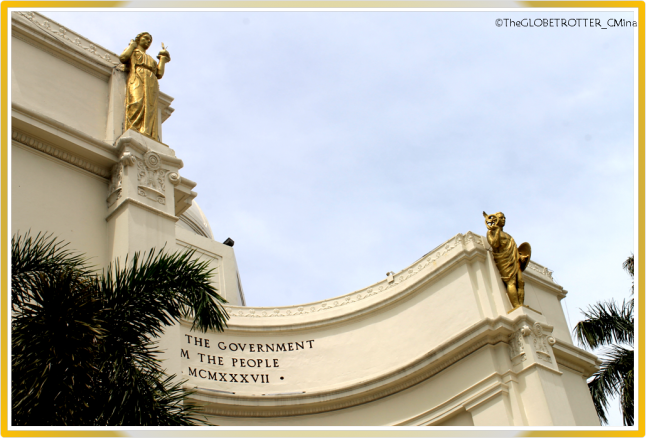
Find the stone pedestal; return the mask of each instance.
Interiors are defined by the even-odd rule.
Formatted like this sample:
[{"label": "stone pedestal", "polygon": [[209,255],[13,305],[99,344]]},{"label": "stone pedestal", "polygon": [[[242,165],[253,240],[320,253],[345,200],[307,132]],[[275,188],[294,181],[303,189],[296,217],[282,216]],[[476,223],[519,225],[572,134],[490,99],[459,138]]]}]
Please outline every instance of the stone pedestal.
[{"label": "stone pedestal", "polygon": [[559,369],[552,347],[556,344],[556,340],[552,335],[553,327],[547,324],[546,318],[539,312],[526,307],[520,307],[507,315],[513,321],[515,330],[510,336],[510,356],[512,367],[512,372],[516,375],[516,379],[512,379],[512,385],[526,409],[527,422],[531,426],[538,426],[550,424],[564,426],[576,426],[575,421],[561,377],[562,373]]},{"label": "stone pedestal", "polygon": [[152,248],[160,249],[167,246],[168,250],[173,250],[175,246],[175,226],[179,215],[188,208],[196,194],[191,190],[196,184],[180,177],[178,171],[184,165],[171,148],[130,129],[117,140],[119,162],[113,166],[107,197],[108,213],[107,218],[111,260],[138,251],[148,251]]}]

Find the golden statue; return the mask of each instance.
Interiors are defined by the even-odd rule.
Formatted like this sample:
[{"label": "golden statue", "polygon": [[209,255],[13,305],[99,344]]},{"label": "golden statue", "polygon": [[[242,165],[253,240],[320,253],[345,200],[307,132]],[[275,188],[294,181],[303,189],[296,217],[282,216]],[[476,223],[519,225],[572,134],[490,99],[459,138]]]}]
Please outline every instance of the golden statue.
[{"label": "golden statue", "polygon": [[522,274],[529,262],[531,255],[531,246],[526,242],[517,247],[513,238],[502,230],[505,225],[505,215],[501,212],[492,215],[488,215],[483,211],[487,228],[487,239],[493,250],[494,258],[502,279],[506,286],[507,294],[514,310],[524,305],[524,282]]},{"label": "golden statue", "polygon": [[158,101],[159,89],[158,80],[163,77],[166,63],[170,62],[170,54],[162,43],[162,49],[157,56],[159,63],[146,53],[152,42],[150,33],[144,32],[137,35],[134,40],[131,40],[129,45],[119,57],[120,61],[125,65],[129,72],[127,83],[125,106],[126,111],[125,118],[125,130],[132,129],[159,141],[158,124]]}]

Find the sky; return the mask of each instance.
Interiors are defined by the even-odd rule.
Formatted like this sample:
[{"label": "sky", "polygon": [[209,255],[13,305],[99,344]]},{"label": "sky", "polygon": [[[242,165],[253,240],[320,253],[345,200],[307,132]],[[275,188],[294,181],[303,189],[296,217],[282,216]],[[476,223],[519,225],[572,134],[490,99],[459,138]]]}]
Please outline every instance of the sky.
[{"label": "sky", "polygon": [[[155,57],[163,41],[172,57],[159,87],[174,98],[172,115],[162,126],[163,139],[185,163],[180,175],[196,182],[197,201],[208,218],[216,241],[232,238],[247,305],[272,307],[312,302],[350,293],[381,280],[388,271],[398,272],[458,233],[486,234],[482,211],[506,213],[506,231],[519,243],[530,242],[533,260],[553,271],[554,280],[569,292],[563,303],[571,328],[581,319],[580,310],[597,301],[630,299],[632,279],[622,270],[622,262],[638,249],[634,229],[634,27],[607,27],[608,18],[634,19],[629,12],[516,11],[274,11],[42,12],[47,16],[119,55],[139,32],[150,31],[154,41],[148,53]],[[540,18],[599,18],[603,27],[511,27],[505,21]],[[622,425],[613,406],[610,424]]]}]

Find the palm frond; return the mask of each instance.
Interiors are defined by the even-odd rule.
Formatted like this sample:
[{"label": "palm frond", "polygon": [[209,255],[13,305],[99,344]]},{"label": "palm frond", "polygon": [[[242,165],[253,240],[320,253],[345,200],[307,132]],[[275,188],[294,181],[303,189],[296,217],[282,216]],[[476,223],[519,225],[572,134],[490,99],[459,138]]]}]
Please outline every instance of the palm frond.
[{"label": "palm frond", "polygon": [[632,253],[623,263],[623,268],[632,278],[634,275],[634,256]]},{"label": "palm frond", "polygon": [[[613,345],[604,353],[601,367],[593,376],[588,384],[600,421],[604,424],[608,424],[608,420],[605,414],[608,408],[608,399],[617,395],[622,395],[623,389],[627,390],[627,399],[630,394],[630,406],[631,417],[633,414],[633,378],[634,356],[634,351],[617,345]],[[622,405],[624,410],[624,397],[622,397]],[[630,378],[630,393],[628,388],[629,380]]]},{"label": "palm frond", "polygon": [[[633,280],[634,276],[634,256],[632,253],[623,263],[623,268],[632,278]],[[632,282],[631,291],[632,295],[634,292],[634,282]]]},{"label": "palm frond", "polygon": [[225,301],[210,282],[212,271],[208,269],[208,263],[195,260],[193,251],[170,253],[152,250],[143,258],[138,252],[125,261],[125,269],[120,269],[117,263],[105,271],[101,283],[102,294],[108,307],[120,310],[115,314],[124,315],[119,324],[134,335],[159,337],[165,327],[175,323],[182,316],[193,315],[194,319],[192,329],[223,331],[229,316],[222,305]]},{"label": "palm frond", "polygon": [[221,304],[225,302],[210,282],[211,273],[207,263],[196,260],[193,252],[168,254],[152,250],[143,256],[137,253],[125,261],[125,268],[120,268],[118,261],[101,274],[90,272],[82,256],[77,256],[50,235],[38,235],[34,238],[28,236],[12,238],[12,412],[14,425],[95,425],[180,425],[209,424],[197,416],[198,408],[186,403],[186,393],[177,377],[165,375],[159,358],[160,352],[154,339],[183,316],[193,315],[195,328],[202,330],[223,330],[228,316]]},{"label": "palm frond", "polygon": [[620,398],[621,400],[621,406],[623,417],[623,422],[625,426],[634,426],[634,371],[632,368],[627,374],[623,382]]},{"label": "palm frond", "polygon": [[578,341],[584,346],[593,349],[613,343],[620,343],[633,344],[634,336],[634,303],[632,300],[627,302],[625,300],[619,308],[613,301],[609,302],[599,302],[594,305],[588,307],[586,311],[581,310],[586,319],[578,323],[574,329],[574,333]]},{"label": "palm frond", "polygon": [[[31,280],[30,300],[22,303],[12,319],[12,409],[14,425],[37,425],[84,424],[89,415],[89,404],[94,404],[94,382],[98,375],[97,360],[101,343],[107,334],[101,327],[99,304],[93,296],[91,282],[77,271],[69,269],[55,273],[35,275]],[[57,409],[52,406],[66,406],[66,409]]]},{"label": "palm frond", "polygon": [[29,231],[23,236],[12,236],[11,246],[12,250],[11,262],[12,308],[25,300],[29,300],[30,292],[38,283],[38,276],[51,274],[64,269],[73,269],[84,275],[91,272],[83,255],[75,253],[67,248],[68,244],[60,241],[51,234],[38,233],[35,237]]},{"label": "palm frond", "polygon": [[[602,424],[608,424],[607,414],[610,397],[619,396],[624,425],[629,426],[634,424],[634,353],[633,349],[634,337],[634,298],[623,302],[619,307],[613,302],[599,302],[582,312],[586,318],[575,326],[573,332],[578,342],[584,347],[594,349],[607,346],[604,351],[600,368],[592,377],[588,384],[592,399],[598,416]],[[634,273],[634,255],[632,254],[623,263],[623,268],[633,279]]]}]

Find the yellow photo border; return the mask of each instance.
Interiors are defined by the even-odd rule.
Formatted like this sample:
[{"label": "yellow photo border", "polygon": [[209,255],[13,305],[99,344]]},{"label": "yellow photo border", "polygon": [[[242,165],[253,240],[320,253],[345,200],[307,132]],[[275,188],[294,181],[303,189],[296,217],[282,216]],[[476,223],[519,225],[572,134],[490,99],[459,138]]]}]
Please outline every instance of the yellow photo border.
[{"label": "yellow photo border", "polygon": [[521,1],[517,2],[479,1],[308,1],[156,1],[151,4],[116,1],[1,1],[0,6],[0,21],[3,32],[0,43],[1,110],[0,132],[2,136],[0,144],[0,246],[2,250],[0,272],[1,283],[0,306],[1,315],[0,358],[2,362],[0,380],[0,436],[5,437],[112,437],[133,436],[128,430],[108,430],[86,429],[64,430],[9,430],[8,377],[7,362],[9,335],[8,330],[9,265],[8,216],[9,212],[8,197],[8,134],[10,110],[8,99],[8,41],[4,37],[9,28],[8,8],[127,8],[131,5],[138,8],[368,8],[501,8],[505,7],[536,8],[634,8],[638,10],[638,185],[638,253],[636,257],[636,298],[638,302],[638,361],[637,365],[638,393],[635,398],[638,411],[636,422],[639,430],[556,430],[518,431],[505,429],[483,430],[436,430],[432,428],[424,428],[420,431],[394,429],[390,430],[361,430],[357,429],[337,430],[288,429],[282,430],[232,430],[215,428],[210,430],[138,430],[137,435],[173,436],[286,437],[319,437],[340,436],[365,437],[493,436],[512,435],[530,437],[641,437],[645,436],[645,240],[645,19],[645,1]]}]

